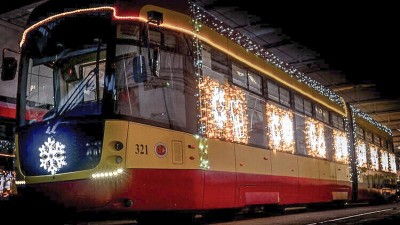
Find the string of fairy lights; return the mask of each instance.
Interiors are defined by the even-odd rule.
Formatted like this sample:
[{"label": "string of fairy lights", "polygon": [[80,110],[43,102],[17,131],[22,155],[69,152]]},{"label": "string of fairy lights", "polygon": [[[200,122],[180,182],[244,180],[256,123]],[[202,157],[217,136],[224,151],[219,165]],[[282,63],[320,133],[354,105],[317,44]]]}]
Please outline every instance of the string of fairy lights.
[{"label": "string of fairy lights", "polygon": [[[243,47],[248,51],[253,53],[279,68],[291,76],[296,78],[330,99],[338,104],[343,105],[342,99],[337,95],[317,82],[306,76],[267,51],[244,35],[225,24],[220,20],[202,9],[194,3],[190,2],[193,15],[197,24],[198,32],[202,22],[203,23]],[[278,110],[269,104],[266,111],[268,124],[268,144],[271,149],[293,153],[294,148],[293,124],[293,119],[291,114],[282,110]],[[306,139],[307,153],[312,156],[317,157],[326,158],[326,150],[323,124],[318,121],[308,118],[306,122]],[[345,132],[334,130],[333,137],[334,157],[336,161],[344,163],[349,163],[349,150],[348,139]],[[385,126],[377,122],[367,114],[351,105],[352,112],[392,136],[392,131]],[[361,144],[355,143],[357,151],[356,160],[359,167],[367,168],[367,149],[365,143]],[[396,172],[396,168],[395,157],[390,155],[386,157],[387,152],[384,151],[381,162],[382,170]],[[373,148],[370,155],[371,167],[377,171],[379,168],[379,160],[378,151]],[[197,60],[197,64],[201,64],[202,60]],[[198,51],[199,59],[202,52]]]},{"label": "string of fairy lights", "polygon": [[[229,84],[222,85],[208,77],[202,76],[202,44],[198,34],[203,24],[238,44],[247,50],[264,59],[271,64],[282,70],[287,74],[317,91],[339,105],[343,106],[343,99],[339,96],[286,63],[244,35],[230,27],[189,0],[193,28],[194,62],[196,77],[198,85],[197,101],[199,128],[196,138],[199,142],[201,168],[209,169],[207,138],[216,138],[239,143],[248,143],[248,120],[246,98],[244,91],[237,87]],[[293,111],[285,110],[268,103],[266,107],[266,115],[268,122],[268,144],[271,149],[284,152],[295,153]],[[327,158],[324,124],[307,116],[305,126],[307,154],[314,157]],[[372,169],[379,170],[396,172],[395,155],[382,150],[378,151],[377,147],[369,144],[370,155],[369,159]],[[333,136],[334,160],[344,163],[349,163],[349,149],[346,132],[333,130]],[[118,17],[114,8],[110,7],[100,7],[91,9],[68,12],[51,17],[25,30],[21,44],[22,45],[28,32],[51,20],[72,14],[96,11],[114,11],[114,18],[142,20],[144,18],[134,17]],[[368,167],[367,144],[358,141],[354,144],[357,150],[356,159],[359,167]],[[374,120],[368,115],[351,105],[352,112],[392,136],[390,129]],[[8,143],[0,141],[0,148],[9,148]],[[355,124],[353,115],[353,124]]]},{"label": "string of fairy lights", "polygon": [[379,163],[378,150],[376,146],[372,144],[369,144],[370,160],[370,165],[372,170],[378,171],[379,169]]},{"label": "string of fairy lights", "polygon": [[[366,144],[365,141],[356,137],[358,136],[356,132],[357,128],[357,124],[355,120],[355,116],[358,116],[363,119],[382,130],[390,135],[393,135],[390,129],[374,120],[367,114],[363,112],[359,109],[355,107],[350,105],[352,116],[352,122],[354,126],[353,131],[353,135],[356,140],[354,145],[356,152],[356,161],[359,168],[378,170],[381,166],[381,170],[387,172],[397,173],[395,154],[386,151],[382,149],[378,153],[378,147],[373,144]],[[358,177],[360,174],[360,170],[356,170],[358,171]]]},{"label": "string of fairy lights", "polygon": [[378,122],[371,117],[367,114],[363,112],[359,109],[354,106],[350,105],[351,111],[356,115],[367,121],[378,128],[385,132],[391,136],[392,136],[392,132],[391,129],[390,129],[384,125]]},{"label": "string of fairy lights", "polygon": [[271,64],[282,70],[290,76],[296,78],[300,82],[304,83],[318,92],[327,97],[332,101],[342,106],[344,106],[343,102],[340,96],[335,93],[329,89],[325,87],[316,81],[310,78],[292,66],[280,59],[276,56],[264,48],[260,45],[254,42],[249,38],[243,34],[236,30],[232,28],[216,17],[212,15],[193,2],[189,1],[191,12],[194,16],[197,23],[202,23],[206,25],[215,31],[228,38],[244,48],[248,51],[264,59]]},{"label": "string of fairy lights", "polygon": [[268,103],[266,105],[266,113],[268,128],[267,132],[269,148],[275,150],[284,152],[288,152],[293,154],[295,151],[294,130],[293,127],[293,112],[286,110],[280,108],[272,104]]},{"label": "string of fairy lights", "polygon": [[[228,84],[220,84],[208,77],[202,75],[202,46],[201,42],[195,34],[194,38],[195,58],[194,65],[199,70],[195,73],[198,80],[198,87],[199,131],[198,139],[202,141],[205,137],[210,138],[214,138],[243,143],[248,143],[248,119],[245,93],[240,88],[234,87]],[[266,108],[268,147],[273,150],[291,153],[294,154],[295,149],[293,111],[282,109],[272,104],[267,103]],[[222,30],[214,23],[209,23],[209,21],[219,21],[220,26],[225,26],[222,22],[208,14],[194,3],[190,2],[190,9],[192,16],[193,30],[197,35],[200,31],[203,23],[210,27],[216,31],[226,36],[240,45],[249,51],[256,50],[260,47],[253,44],[251,41],[232,29],[227,27],[231,35],[225,35],[226,30]],[[308,130],[306,137],[309,155],[324,158],[326,158],[326,152],[324,128],[323,123],[309,118],[306,126]],[[338,161],[348,163],[348,150],[345,132],[339,132],[333,136],[337,156],[334,158]],[[276,57],[260,48],[261,54],[258,52],[254,53],[259,56],[268,56],[267,59],[270,63],[276,62],[275,65],[282,69],[284,64]],[[308,79],[299,79],[299,80],[312,85],[314,89],[321,91],[323,89],[313,81]],[[202,146],[201,153],[201,158],[206,158],[207,148],[206,144],[199,144]],[[203,168],[209,168],[208,160],[199,160]],[[336,103],[342,104],[344,102],[338,97]],[[232,39],[232,35],[238,37]]]},{"label": "string of fairy lights", "polygon": [[363,168],[368,168],[367,157],[367,147],[364,141],[357,139],[355,149],[356,149],[356,153],[357,163],[358,167]]},{"label": "string of fairy lights", "polygon": [[203,125],[208,138],[214,138],[241,143],[248,143],[248,124],[247,107],[245,93],[242,89],[233,86],[227,83],[225,84],[220,84],[208,77],[203,77],[202,81],[199,85],[199,89],[201,90],[201,102],[200,109],[202,117],[199,119]]},{"label": "string of fairy lights", "polygon": [[322,123],[314,119],[307,117],[306,120],[305,133],[306,131],[306,147],[308,155],[315,157],[322,158],[326,158],[326,148],[324,131],[324,127]]},{"label": "string of fairy lights", "polygon": [[334,157],[335,161],[347,164],[349,163],[349,154],[347,137],[345,132],[343,131],[338,130],[334,129],[333,132],[333,139]]},{"label": "string of fairy lights", "polygon": [[381,170],[387,172],[389,172],[389,157],[388,152],[382,149],[380,151],[380,158]]}]

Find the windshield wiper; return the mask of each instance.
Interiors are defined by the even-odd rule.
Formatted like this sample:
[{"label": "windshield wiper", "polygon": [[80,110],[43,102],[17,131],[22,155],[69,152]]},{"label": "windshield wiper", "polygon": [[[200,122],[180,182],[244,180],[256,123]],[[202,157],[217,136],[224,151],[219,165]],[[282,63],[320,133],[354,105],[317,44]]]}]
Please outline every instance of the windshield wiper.
[{"label": "windshield wiper", "polygon": [[[93,84],[89,83],[96,74],[98,74],[98,68],[93,68],[89,73],[82,81],[73,91],[68,97],[67,100],[58,111],[57,115],[62,115],[64,112],[69,110],[74,107],[78,104],[83,101],[84,91],[84,87],[89,87]],[[78,98],[82,98],[83,99],[78,99]]]},{"label": "windshield wiper", "polygon": [[101,42],[101,40],[98,40],[97,52],[96,57],[96,64],[95,68],[91,70],[88,74],[78,85],[73,91],[71,94],[66,96],[67,99],[60,109],[58,111],[56,117],[61,115],[65,113],[67,111],[73,108],[80,103],[84,101],[83,96],[84,98],[84,89],[85,87],[89,87],[89,91],[93,85],[93,83],[88,83],[94,79],[92,79],[95,75],[96,81],[95,79],[96,91],[96,98],[98,103],[100,99],[99,76],[99,70]]}]

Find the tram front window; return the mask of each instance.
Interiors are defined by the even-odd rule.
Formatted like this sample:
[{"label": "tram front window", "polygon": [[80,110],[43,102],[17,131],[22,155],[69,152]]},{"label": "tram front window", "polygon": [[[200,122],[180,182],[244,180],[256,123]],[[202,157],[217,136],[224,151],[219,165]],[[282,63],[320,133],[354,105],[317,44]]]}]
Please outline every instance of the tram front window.
[{"label": "tram front window", "polygon": [[22,116],[26,116],[25,120],[30,124],[60,116],[82,116],[100,114],[104,83],[105,63],[106,55],[107,31],[104,31],[106,20],[99,18],[66,18],[45,24],[28,34],[26,45],[23,72],[23,77],[26,83],[26,98],[22,100],[26,111]]}]

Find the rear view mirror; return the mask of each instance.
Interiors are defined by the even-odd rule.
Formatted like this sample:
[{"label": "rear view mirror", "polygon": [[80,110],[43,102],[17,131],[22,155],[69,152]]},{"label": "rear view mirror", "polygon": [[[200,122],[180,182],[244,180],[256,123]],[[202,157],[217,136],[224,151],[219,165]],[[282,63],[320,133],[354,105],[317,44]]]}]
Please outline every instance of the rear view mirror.
[{"label": "rear view mirror", "polygon": [[2,65],[1,80],[5,81],[12,80],[14,79],[16,74],[17,68],[17,62],[16,58],[12,57],[5,57],[6,52],[9,51],[19,54],[19,52],[6,48],[3,49]]},{"label": "rear view mirror", "polygon": [[138,83],[144,82],[147,81],[147,74],[146,70],[145,57],[142,55],[140,55],[133,58],[133,77],[135,82]]},{"label": "rear view mirror", "polygon": [[13,57],[4,57],[3,60],[2,65],[1,80],[5,81],[12,80],[15,78],[17,67],[17,60]]}]

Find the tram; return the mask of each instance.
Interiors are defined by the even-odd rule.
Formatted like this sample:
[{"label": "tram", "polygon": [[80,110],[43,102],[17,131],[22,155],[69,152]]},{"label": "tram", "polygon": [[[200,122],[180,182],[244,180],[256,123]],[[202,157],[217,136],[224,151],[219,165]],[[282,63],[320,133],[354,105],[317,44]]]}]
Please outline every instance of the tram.
[{"label": "tram", "polygon": [[50,0],[34,9],[21,39],[21,52],[17,106],[16,160],[18,173],[30,187],[67,207],[73,207],[80,211],[148,212],[157,211],[204,211],[222,209],[238,209],[251,206],[279,206],[316,203],[344,202],[385,197],[390,193],[384,185],[395,181],[396,166],[391,133],[386,128],[347,105],[342,98],[284,63],[193,3],[184,0],[162,1],[152,0],[122,1],[56,1]]}]

